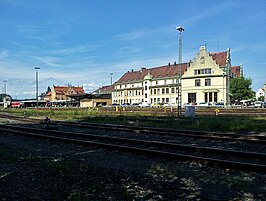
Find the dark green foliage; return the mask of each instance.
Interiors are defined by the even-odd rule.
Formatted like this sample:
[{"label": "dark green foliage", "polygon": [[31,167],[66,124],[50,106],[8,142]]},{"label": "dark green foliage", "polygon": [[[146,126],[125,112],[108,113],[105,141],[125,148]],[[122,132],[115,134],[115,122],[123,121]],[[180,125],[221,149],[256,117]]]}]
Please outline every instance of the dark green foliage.
[{"label": "dark green foliage", "polygon": [[249,78],[241,77],[237,77],[230,80],[230,92],[233,99],[236,100],[240,101],[241,100],[252,99],[254,96],[254,94],[251,88],[252,80]]}]

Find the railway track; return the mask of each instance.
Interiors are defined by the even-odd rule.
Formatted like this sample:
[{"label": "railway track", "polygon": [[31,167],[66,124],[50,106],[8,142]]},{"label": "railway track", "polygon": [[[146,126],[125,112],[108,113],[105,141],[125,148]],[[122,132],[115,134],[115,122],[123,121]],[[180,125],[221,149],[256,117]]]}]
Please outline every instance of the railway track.
[{"label": "railway track", "polygon": [[[243,134],[228,133],[200,131],[184,130],[168,129],[162,128],[144,127],[112,124],[90,123],[80,122],[58,121],[52,121],[51,124],[53,125],[57,125],[70,126],[88,129],[96,129],[118,131],[124,131],[149,135],[171,136],[174,137],[186,137],[197,139],[201,139],[222,141],[226,141],[249,142],[259,144],[266,145],[266,135],[259,135],[251,134],[253,135]],[[40,123],[42,120],[34,118],[25,118],[16,116],[8,115],[4,115],[0,114],[0,118],[14,119],[20,121]]]},{"label": "railway track", "polygon": [[3,133],[24,135],[33,137],[81,144],[100,147],[110,149],[149,155],[157,157],[169,158],[173,159],[191,161],[198,161],[207,164],[212,164],[220,166],[220,167],[236,169],[259,172],[266,172],[266,163],[265,158],[266,154],[262,153],[236,151],[193,146],[169,143],[153,141],[130,139],[126,138],[105,136],[72,132],[60,131],[48,129],[42,129],[32,128],[1,124],[0,129]]}]

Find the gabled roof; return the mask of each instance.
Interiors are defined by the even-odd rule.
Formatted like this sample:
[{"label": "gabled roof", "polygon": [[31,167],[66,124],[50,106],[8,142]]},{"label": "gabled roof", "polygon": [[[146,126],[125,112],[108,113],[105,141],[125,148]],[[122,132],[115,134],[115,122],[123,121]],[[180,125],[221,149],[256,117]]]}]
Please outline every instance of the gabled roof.
[{"label": "gabled roof", "polygon": [[217,64],[221,67],[224,66],[226,66],[227,52],[225,52],[227,51],[223,52],[209,53],[209,54],[216,63]]},{"label": "gabled roof", "polygon": [[67,91],[71,89],[75,91],[76,94],[83,94],[85,93],[83,89],[83,87],[79,87],[78,85],[78,87],[70,86],[53,86],[54,88],[55,93],[58,95],[65,95]]},{"label": "gabled roof", "polygon": [[112,93],[110,92],[114,89],[114,85],[105,85],[107,86],[102,86],[102,87],[94,91],[93,93],[97,93],[101,94],[108,93]]},{"label": "gabled roof", "polygon": [[[153,76],[153,79],[160,78],[164,78],[169,77],[178,76],[178,64],[171,64],[173,65],[169,65],[151,68],[148,69],[144,68],[138,71],[129,71],[122,76],[116,83],[130,82],[133,81],[143,80],[145,76],[149,73]],[[190,63],[182,63],[181,66],[181,70],[182,76],[184,73],[190,65]]]}]

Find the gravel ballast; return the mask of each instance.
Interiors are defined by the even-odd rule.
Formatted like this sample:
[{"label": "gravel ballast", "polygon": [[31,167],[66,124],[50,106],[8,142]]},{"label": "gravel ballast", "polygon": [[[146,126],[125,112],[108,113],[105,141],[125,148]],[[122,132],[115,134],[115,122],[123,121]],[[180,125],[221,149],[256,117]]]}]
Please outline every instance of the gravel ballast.
[{"label": "gravel ballast", "polygon": [[88,147],[18,136],[2,133],[0,136],[0,199],[3,200],[168,200],[205,200],[203,193],[210,186],[223,186],[223,189],[230,191],[236,200],[265,200],[266,196],[266,175],[261,173],[245,172],[224,169],[213,166],[191,162],[185,162],[173,161],[160,158],[154,158],[128,153],[124,153],[102,149],[94,147]]}]

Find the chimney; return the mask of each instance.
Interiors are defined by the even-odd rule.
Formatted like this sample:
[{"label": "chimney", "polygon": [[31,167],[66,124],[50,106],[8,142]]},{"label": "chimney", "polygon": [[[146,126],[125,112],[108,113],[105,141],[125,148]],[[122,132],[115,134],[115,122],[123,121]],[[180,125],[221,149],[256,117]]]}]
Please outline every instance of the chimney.
[{"label": "chimney", "polygon": [[170,61],[168,64],[168,67],[170,67],[171,63],[170,65]]},{"label": "chimney", "polygon": [[132,70],[131,68],[131,72],[134,72],[133,68]]},{"label": "chimney", "polygon": [[141,72],[142,73],[144,69],[147,69],[145,67],[141,67],[140,73]]},{"label": "chimney", "polygon": [[176,66],[176,60],[174,63],[174,66]]}]

